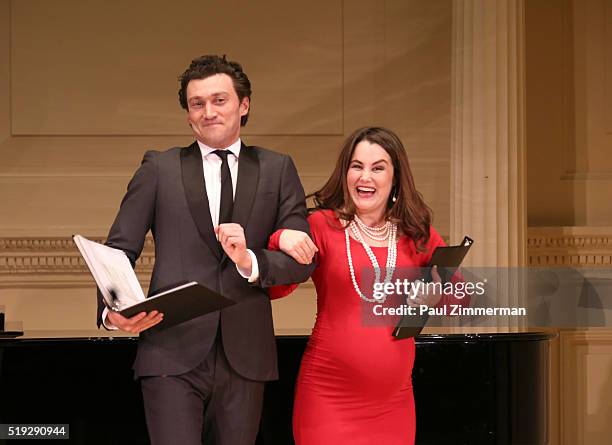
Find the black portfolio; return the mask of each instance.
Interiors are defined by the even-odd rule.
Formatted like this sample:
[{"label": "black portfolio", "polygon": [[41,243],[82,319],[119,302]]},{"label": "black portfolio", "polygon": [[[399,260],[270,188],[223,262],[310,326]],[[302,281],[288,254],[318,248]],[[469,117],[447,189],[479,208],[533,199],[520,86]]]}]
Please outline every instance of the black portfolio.
[{"label": "black portfolio", "polygon": [[[448,282],[451,278],[467,254],[474,241],[470,238],[465,236],[461,244],[457,246],[445,246],[436,248],[427,267],[427,276],[423,277],[424,281],[429,282],[432,280],[431,275],[431,268],[437,265],[437,270],[440,276],[442,283]],[[421,314],[417,315],[403,315],[393,332],[393,336],[398,339],[403,339],[417,336],[422,330],[428,319],[428,314]]]}]

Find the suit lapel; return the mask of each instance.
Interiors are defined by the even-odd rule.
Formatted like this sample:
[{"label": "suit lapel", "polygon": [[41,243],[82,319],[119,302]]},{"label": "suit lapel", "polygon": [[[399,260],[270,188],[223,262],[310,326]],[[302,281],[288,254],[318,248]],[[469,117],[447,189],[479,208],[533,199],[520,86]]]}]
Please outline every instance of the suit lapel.
[{"label": "suit lapel", "polygon": [[246,230],[248,221],[255,198],[259,181],[259,161],[255,149],[242,144],[239,157],[238,168],[237,182],[232,217],[232,222],[239,224]]},{"label": "suit lapel", "polygon": [[206,188],[203,171],[203,162],[201,152],[197,143],[195,141],[192,145],[186,148],[181,151],[181,160],[182,180],[189,208],[192,216],[200,234],[218,260],[221,259],[221,255],[220,246],[215,236],[210,211]]}]

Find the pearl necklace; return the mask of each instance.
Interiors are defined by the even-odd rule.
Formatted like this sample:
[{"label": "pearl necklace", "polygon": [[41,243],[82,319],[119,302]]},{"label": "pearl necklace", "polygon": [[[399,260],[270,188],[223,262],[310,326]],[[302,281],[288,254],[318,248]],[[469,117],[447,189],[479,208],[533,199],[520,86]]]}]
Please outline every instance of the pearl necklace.
[{"label": "pearl necklace", "polygon": [[[345,229],[346,250],[351,280],[355,290],[361,299],[368,302],[383,303],[387,297],[383,295],[381,298],[369,298],[362,292],[357,282],[353,264],[350,246],[350,240],[349,229],[353,234],[354,238],[363,246],[367,254],[374,269],[375,275],[375,284],[380,283],[381,271],[377,259],[369,245],[365,242],[356,223],[353,220]],[[384,283],[386,284],[390,282],[394,273],[396,264],[397,252],[396,238],[397,232],[397,225],[389,223],[389,231],[387,252],[386,271]]]},{"label": "pearl necklace", "polygon": [[373,240],[381,242],[387,240],[392,225],[390,221],[386,221],[386,223],[381,226],[377,227],[372,227],[368,226],[355,214],[354,220],[361,231],[366,234],[367,237]]}]

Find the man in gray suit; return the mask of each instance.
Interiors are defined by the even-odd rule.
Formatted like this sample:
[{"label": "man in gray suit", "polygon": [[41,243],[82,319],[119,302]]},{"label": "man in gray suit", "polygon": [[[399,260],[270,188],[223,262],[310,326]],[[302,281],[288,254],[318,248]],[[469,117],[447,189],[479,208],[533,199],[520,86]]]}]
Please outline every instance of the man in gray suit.
[{"label": "man in gray suit", "polygon": [[[148,429],[153,444],[200,444],[203,438],[211,443],[234,445],[254,443],[258,429],[265,381],[277,379],[276,349],[270,303],[264,289],[273,285],[305,281],[312,271],[313,265],[301,265],[283,253],[266,250],[269,236],[279,228],[290,228],[308,233],[304,193],[291,157],[260,148],[244,145],[240,139],[240,129],[248,120],[251,91],[250,82],[239,64],[217,56],[204,56],[194,60],[181,77],[180,101],[196,139],[190,146],[173,148],[163,152],[148,151],[131,181],[107,240],[107,245],[123,250],[134,265],[141,252],[147,232],[151,230],[154,238],[156,259],[149,292],[187,281],[196,281],[234,300],[235,305],[164,330],[146,330],[163,320],[163,313],[142,313],[128,319],[105,308],[99,296],[98,325],[140,334],[134,370],[141,383]],[[312,244],[304,254],[312,258],[315,248]]]}]

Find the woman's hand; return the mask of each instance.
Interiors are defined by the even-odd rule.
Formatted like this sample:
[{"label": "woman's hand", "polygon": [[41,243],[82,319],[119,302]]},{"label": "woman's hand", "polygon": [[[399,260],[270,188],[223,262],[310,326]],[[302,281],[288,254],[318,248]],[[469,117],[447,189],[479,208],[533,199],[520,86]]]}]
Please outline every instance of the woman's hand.
[{"label": "woman's hand", "polygon": [[290,256],[300,264],[310,264],[315,254],[318,250],[314,243],[305,232],[288,229],[284,229],[280,235],[279,244],[280,250]]},{"label": "woman's hand", "polygon": [[[442,293],[434,293],[424,292],[421,290],[413,297],[407,297],[407,305],[418,308],[421,305],[425,305],[428,307],[435,307],[440,301],[442,297]],[[433,266],[431,270],[432,280],[433,283],[441,283],[441,278],[437,270],[437,266]],[[441,291],[441,286],[435,286],[436,289],[440,288]],[[425,286],[428,284],[424,282]]]}]

